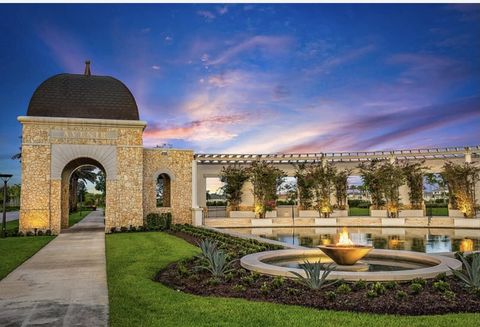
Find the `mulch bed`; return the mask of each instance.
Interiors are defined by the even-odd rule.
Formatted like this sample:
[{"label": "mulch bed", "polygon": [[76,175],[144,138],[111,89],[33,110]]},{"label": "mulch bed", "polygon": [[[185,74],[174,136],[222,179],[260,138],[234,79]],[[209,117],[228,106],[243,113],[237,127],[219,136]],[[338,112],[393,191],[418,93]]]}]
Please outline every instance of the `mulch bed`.
[{"label": "mulch bed", "polygon": [[[449,297],[432,287],[435,280],[427,280],[423,290],[418,294],[413,294],[409,287],[411,282],[383,284],[390,287],[384,294],[371,298],[367,297],[367,293],[374,283],[366,283],[366,286],[348,282],[343,282],[351,287],[351,291],[345,294],[338,293],[337,288],[342,282],[318,290],[312,290],[293,279],[285,279],[281,281],[277,278],[250,272],[242,268],[238,261],[234,264],[232,273],[220,281],[215,279],[206,271],[196,269],[200,264],[199,259],[193,258],[182,262],[171,264],[157,273],[154,279],[176,290],[197,295],[240,298],[256,301],[263,301],[309,307],[319,309],[386,314],[415,315],[442,314],[464,312],[480,312],[480,294],[469,293],[453,276],[445,279],[450,284],[450,290],[455,293],[454,298]],[[186,233],[178,231],[171,233],[193,244],[198,244],[198,239]],[[398,291],[404,291],[407,295],[401,299],[397,297]],[[335,299],[331,293],[335,291]]]}]

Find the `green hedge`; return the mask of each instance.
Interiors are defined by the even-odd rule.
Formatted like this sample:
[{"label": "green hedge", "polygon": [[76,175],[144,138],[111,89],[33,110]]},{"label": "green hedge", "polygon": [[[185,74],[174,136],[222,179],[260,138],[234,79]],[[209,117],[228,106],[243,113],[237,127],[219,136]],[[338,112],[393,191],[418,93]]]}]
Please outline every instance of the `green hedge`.
[{"label": "green hedge", "polygon": [[149,213],[146,218],[146,222],[145,222],[147,230],[168,230],[171,228],[172,220],[172,214],[170,213]]},{"label": "green hedge", "polygon": [[364,208],[368,208],[371,206],[371,202],[363,200],[351,199],[352,200],[348,200],[348,203],[349,207]]}]

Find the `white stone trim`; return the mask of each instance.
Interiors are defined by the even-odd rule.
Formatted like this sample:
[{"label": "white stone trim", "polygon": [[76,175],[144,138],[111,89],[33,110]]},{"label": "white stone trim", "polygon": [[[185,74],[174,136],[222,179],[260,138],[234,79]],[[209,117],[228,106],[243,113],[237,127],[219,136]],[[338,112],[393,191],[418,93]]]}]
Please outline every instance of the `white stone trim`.
[{"label": "white stone trim", "polygon": [[102,119],[73,118],[55,117],[49,117],[27,116],[20,116],[16,119],[23,124],[33,123],[38,124],[73,125],[78,125],[82,126],[89,125],[100,125],[103,127],[127,127],[136,128],[141,127],[145,128],[147,124],[145,121],[135,120],[124,120]]},{"label": "white stone trim", "polygon": [[105,170],[107,180],[116,180],[117,176],[117,150],[115,146],[109,145],[84,145],[62,144],[53,144],[51,148],[51,180],[60,179],[63,171],[63,170],[68,163],[79,158],[90,158],[99,162]]}]

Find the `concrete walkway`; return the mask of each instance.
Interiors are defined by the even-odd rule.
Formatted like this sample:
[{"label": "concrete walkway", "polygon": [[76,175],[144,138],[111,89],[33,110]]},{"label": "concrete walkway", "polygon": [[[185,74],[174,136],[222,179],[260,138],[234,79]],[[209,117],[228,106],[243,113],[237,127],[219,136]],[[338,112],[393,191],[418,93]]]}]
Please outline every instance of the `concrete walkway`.
[{"label": "concrete walkway", "polygon": [[[18,220],[19,218],[19,211],[11,211],[6,213],[6,219],[7,223],[9,221]],[[0,218],[2,214],[3,216],[3,213],[0,213]]]},{"label": "concrete walkway", "polygon": [[108,326],[108,294],[106,274],[105,241],[102,211],[94,211],[83,220],[62,233],[41,250],[11,273],[0,282],[0,326]]}]

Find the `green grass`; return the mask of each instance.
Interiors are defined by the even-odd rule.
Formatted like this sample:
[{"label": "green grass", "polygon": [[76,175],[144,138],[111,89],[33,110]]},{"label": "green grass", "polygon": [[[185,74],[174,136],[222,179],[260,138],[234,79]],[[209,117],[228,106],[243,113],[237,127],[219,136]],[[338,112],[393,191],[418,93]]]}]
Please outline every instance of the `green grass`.
[{"label": "green grass", "polygon": [[368,208],[362,208],[354,207],[350,207],[349,210],[349,216],[369,216],[370,214],[370,209]]},{"label": "green grass", "polygon": [[6,227],[7,233],[17,231],[19,226],[19,221],[17,220],[12,220],[14,221],[10,221],[6,222]]},{"label": "green grass", "polygon": [[380,326],[384,327],[399,326],[475,326],[480,318],[480,314],[453,314],[438,316],[429,316],[411,317],[365,314],[319,310],[300,307],[250,301],[239,299],[194,296],[170,289],[151,280],[158,270],[172,262],[192,256],[199,252],[197,248],[176,237],[160,232],[149,232],[145,233],[129,233],[106,235],[107,270],[110,307],[110,326],[273,326]]},{"label": "green grass", "polygon": [[87,215],[92,212],[89,210],[81,210],[83,211],[78,211],[74,212],[69,215],[69,227],[77,223],[87,216]]},{"label": "green grass", "polygon": [[448,208],[444,207],[436,208],[428,208],[427,206],[426,210],[426,214],[428,215],[437,216],[448,216]]},{"label": "green grass", "polygon": [[54,236],[42,236],[40,237],[8,237],[4,239],[0,239],[0,280],[22,263],[33,255],[54,238]]}]

